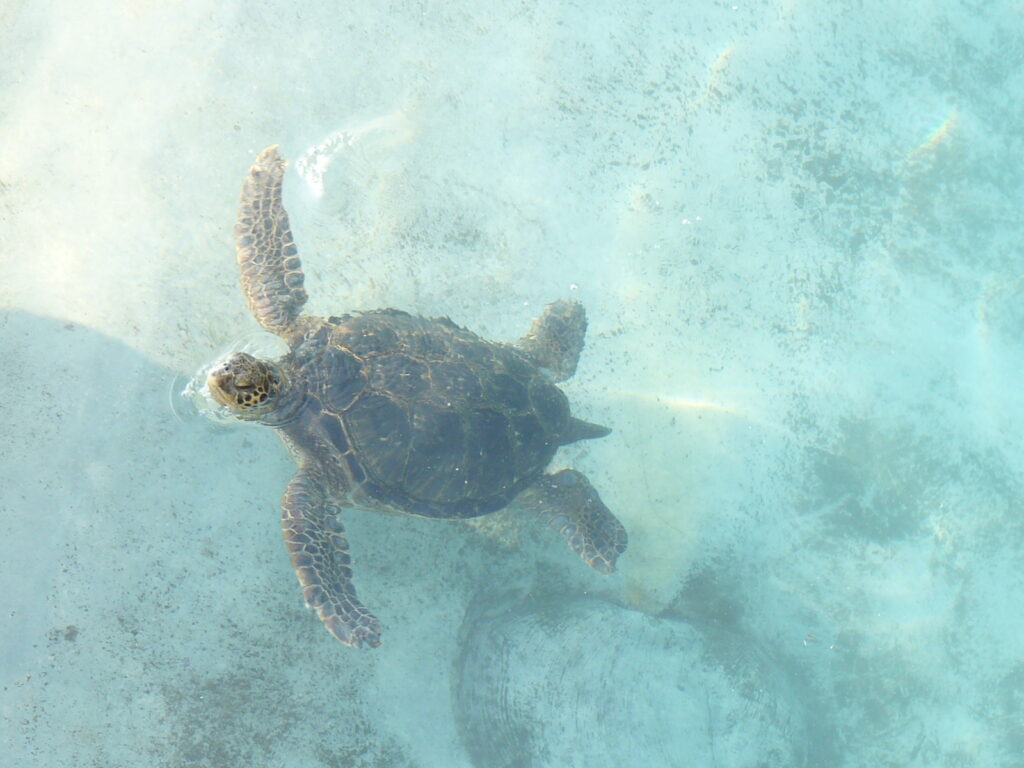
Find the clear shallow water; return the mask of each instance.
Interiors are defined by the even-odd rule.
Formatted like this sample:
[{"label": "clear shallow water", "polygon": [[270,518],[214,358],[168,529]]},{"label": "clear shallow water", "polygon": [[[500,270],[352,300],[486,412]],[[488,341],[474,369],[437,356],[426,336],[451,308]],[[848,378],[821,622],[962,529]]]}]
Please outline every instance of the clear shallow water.
[{"label": "clear shallow water", "polygon": [[[1015,766],[1024,752],[1021,595],[1021,239],[1022,11],[1018,3],[921,3],[895,10],[882,3],[564,4],[415,3],[315,10],[284,4],[202,4],[113,12],[101,3],[10,3],[0,11],[5,109],[0,116],[0,336],[5,425],[0,476],[3,763],[15,765],[491,766],[509,764],[502,746],[520,739],[523,765],[569,765],[592,746],[556,743],[560,718],[569,737],[612,738],[592,724],[637,717],[636,699],[677,705],[680,728],[708,733],[706,745],[678,761],[749,765],[724,734],[720,712],[734,713],[740,734],[794,712],[787,749],[806,765]],[[590,312],[589,344],[568,392],[581,416],[613,426],[613,436],[561,454],[558,462],[585,470],[630,531],[630,548],[611,580],[584,572],[556,540],[531,527],[487,533],[460,526],[351,513],[346,520],[361,594],[385,623],[385,645],[364,654],[337,645],[303,607],[278,533],[277,502],[293,468],[271,433],[178,420],[167,400],[170,385],[255,328],[237,285],[230,234],[240,181],[255,151],[275,142],[295,160],[340,134],[349,137],[315,185],[292,172],[285,187],[315,313],[389,306],[450,317],[492,338],[516,339],[548,300],[578,296]],[[723,686],[722,657],[740,647],[760,694],[713,709],[706,694]],[[663,710],[632,724],[650,759],[663,762],[673,720]],[[681,648],[674,684],[664,680],[664,639],[698,634],[711,649],[701,662]],[[608,643],[587,645],[595,618],[628,611]],[[511,714],[487,710],[498,689],[530,703]],[[505,716],[493,754],[479,744],[489,718]],[[594,674],[619,668],[636,674],[604,674],[617,688],[602,700]],[[548,688],[538,670],[572,670]],[[490,613],[515,591],[507,622]],[[506,676],[482,676],[493,657]]]}]

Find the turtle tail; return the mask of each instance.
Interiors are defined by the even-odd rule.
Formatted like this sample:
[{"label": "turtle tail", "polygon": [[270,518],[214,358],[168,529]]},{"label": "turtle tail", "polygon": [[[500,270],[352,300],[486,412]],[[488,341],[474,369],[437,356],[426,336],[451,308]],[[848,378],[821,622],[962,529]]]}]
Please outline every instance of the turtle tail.
[{"label": "turtle tail", "polygon": [[558,445],[567,445],[580,440],[594,439],[604,437],[611,433],[611,429],[607,427],[571,417],[565,429],[560,435],[558,439]]}]

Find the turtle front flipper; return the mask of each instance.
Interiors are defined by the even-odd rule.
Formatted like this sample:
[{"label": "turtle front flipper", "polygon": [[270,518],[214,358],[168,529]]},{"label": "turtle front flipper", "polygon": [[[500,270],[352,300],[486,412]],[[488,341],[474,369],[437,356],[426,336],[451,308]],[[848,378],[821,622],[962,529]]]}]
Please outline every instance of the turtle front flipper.
[{"label": "turtle front flipper", "polygon": [[355,647],[375,647],[380,645],[380,623],[359,601],[352,583],[348,543],[335,506],[331,504],[318,472],[309,468],[301,468],[287,488],[282,502],[282,527],[285,541],[308,607],[313,608],[332,635],[344,644]]},{"label": "turtle front flipper", "polygon": [[583,346],[587,324],[585,311],[581,303],[558,300],[548,305],[544,311],[533,323],[529,332],[516,345],[538,366],[551,372],[553,380],[557,382],[570,378],[575,371]]},{"label": "turtle front flipper", "polygon": [[307,294],[303,287],[304,277],[282,200],[282,179],[287,163],[279,156],[276,145],[262,151],[252,166],[243,185],[235,234],[238,261],[243,289],[247,297],[249,307],[258,322],[268,331],[285,336],[291,332],[307,299]]},{"label": "turtle front flipper", "polygon": [[617,558],[626,549],[628,539],[625,529],[604,504],[586,477],[578,471],[567,469],[540,478],[517,498],[518,503],[537,514],[548,523],[550,527],[562,534],[573,551],[580,555],[584,562],[602,574],[609,574],[614,571]]}]

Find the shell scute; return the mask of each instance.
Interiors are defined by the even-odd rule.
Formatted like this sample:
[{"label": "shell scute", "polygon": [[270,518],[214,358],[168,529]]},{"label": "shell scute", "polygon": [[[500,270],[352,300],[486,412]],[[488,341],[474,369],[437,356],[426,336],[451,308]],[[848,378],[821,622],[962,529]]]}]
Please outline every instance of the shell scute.
[{"label": "shell scute", "polygon": [[331,459],[365,495],[393,509],[436,517],[468,517],[497,510],[544,471],[570,418],[568,401],[558,388],[515,347],[486,341],[447,320],[432,320],[393,310],[330,318],[307,330],[293,357],[313,396],[308,411],[309,429],[322,435],[319,449],[335,452],[341,457]]}]

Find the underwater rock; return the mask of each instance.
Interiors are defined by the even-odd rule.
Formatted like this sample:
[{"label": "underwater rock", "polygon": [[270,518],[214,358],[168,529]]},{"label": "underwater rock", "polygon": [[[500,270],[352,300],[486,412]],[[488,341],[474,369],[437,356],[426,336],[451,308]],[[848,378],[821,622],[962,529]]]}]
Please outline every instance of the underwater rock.
[{"label": "underwater rock", "polygon": [[453,679],[453,706],[462,741],[476,768],[617,767],[628,765],[752,768],[756,766],[800,766],[806,764],[805,710],[778,669],[747,639],[718,629],[703,630],[684,622],[649,616],[592,597],[527,601],[518,593],[477,598],[464,619]]}]

